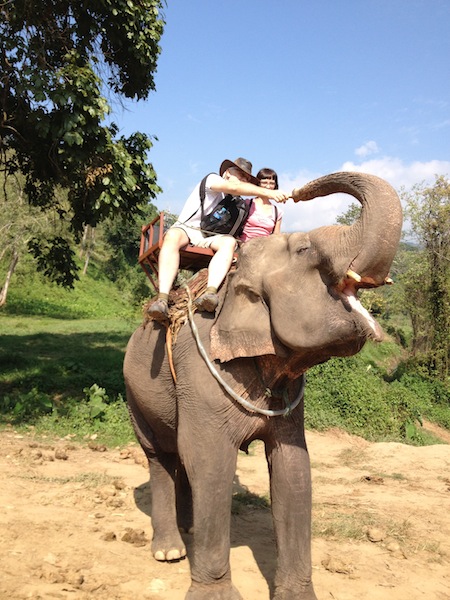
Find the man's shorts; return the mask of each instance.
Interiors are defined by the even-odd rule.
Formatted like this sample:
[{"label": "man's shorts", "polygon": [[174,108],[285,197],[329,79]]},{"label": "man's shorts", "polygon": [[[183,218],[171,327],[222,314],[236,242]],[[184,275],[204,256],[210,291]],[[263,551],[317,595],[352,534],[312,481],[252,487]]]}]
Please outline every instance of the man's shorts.
[{"label": "man's shorts", "polygon": [[198,247],[205,248],[209,248],[214,241],[224,237],[224,234],[220,234],[209,236],[205,235],[201,230],[196,228],[190,227],[183,223],[178,221],[176,221],[170,228],[179,228],[183,230],[189,238],[190,244]]}]

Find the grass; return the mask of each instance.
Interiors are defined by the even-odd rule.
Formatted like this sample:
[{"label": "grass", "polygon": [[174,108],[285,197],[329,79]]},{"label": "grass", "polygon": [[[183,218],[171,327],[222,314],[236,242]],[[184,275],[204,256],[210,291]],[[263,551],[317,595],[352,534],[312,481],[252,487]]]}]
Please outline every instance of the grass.
[{"label": "grass", "polygon": [[102,272],[101,265],[94,261],[90,262],[87,276],[80,275],[80,280],[75,282],[74,289],[68,290],[48,281],[41,275],[35,272],[27,260],[20,263],[12,281],[6,304],[1,310],[1,314],[14,315],[21,317],[28,316],[32,317],[69,320],[80,319],[113,318],[120,317],[126,319],[136,317],[136,309],[109,279]]},{"label": "grass", "polygon": [[[125,394],[122,367],[126,345],[132,332],[141,321],[141,310],[130,303],[104,275],[101,266],[91,261],[87,275],[81,277],[71,292],[46,281],[23,261],[13,279],[7,303],[0,311],[0,423],[26,428],[32,426],[36,433],[52,433],[56,436],[75,435],[80,441],[96,433],[100,442],[109,445],[127,443],[134,438],[123,398]],[[450,422],[450,410],[443,390],[440,404],[435,404],[428,383],[415,379],[415,388],[400,381],[388,382],[386,377],[404,356],[404,349],[390,337],[382,344],[366,344],[359,356],[329,361],[310,370],[305,395],[306,428],[323,430],[338,427],[372,440],[404,441],[417,444],[433,443],[436,439],[420,431],[416,425],[422,413],[445,426]],[[428,393],[426,406],[421,399],[424,392]]]},{"label": "grass", "polygon": [[354,467],[362,464],[368,461],[367,454],[364,449],[358,448],[346,448],[340,452],[339,459],[340,464],[350,467]]},{"label": "grass", "polygon": [[67,320],[9,317],[0,315],[0,326],[2,331],[0,353],[0,397],[10,394],[28,393],[35,388],[58,402],[71,397],[79,398],[84,396],[83,389],[95,383],[106,389],[108,395],[115,396],[124,392],[122,373],[122,364],[125,348],[130,335],[138,322],[122,318]]},{"label": "grass", "polygon": [[32,427],[37,435],[50,434],[58,438],[72,433],[78,441],[96,433],[100,441],[109,446],[125,444],[134,439],[128,413],[123,399],[125,395],[122,368],[125,349],[130,335],[138,322],[120,318],[67,320],[25,317],[21,318],[2,315],[0,321],[2,328],[0,355],[0,424],[13,423],[17,429]]},{"label": "grass", "polygon": [[[441,549],[439,543],[431,540],[425,540],[417,541],[417,536],[410,521],[406,519],[397,520],[366,510],[359,510],[356,506],[349,507],[349,511],[338,507],[337,503],[313,503],[312,538],[321,538],[338,542],[349,541],[364,542],[368,540],[370,531],[375,529],[382,532],[382,539],[379,546],[384,547],[392,541],[397,542],[402,552],[412,553],[425,552],[430,556],[429,561],[441,563],[446,559],[446,555]],[[234,493],[232,501],[232,515],[243,515],[250,510],[259,510],[268,511],[270,507],[270,498],[265,495],[259,496],[251,492]],[[397,478],[395,473],[392,477]]]},{"label": "grass", "polygon": [[392,479],[396,481],[408,481],[407,477],[400,473],[394,473],[390,474],[382,473],[377,474],[377,475],[383,478],[387,478]]},{"label": "grass", "polygon": [[365,344],[360,354],[364,361],[373,368],[373,367],[388,372],[393,371],[400,361],[405,358],[406,353],[404,349],[387,336],[385,340],[381,343],[369,341]]},{"label": "grass", "polygon": [[246,491],[244,492],[238,492],[233,494],[232,501],[232,506],[231,511],[233,515],[238,515],[247,509],[270,509],[270,498],[266,495],[259,495],[252,493],[254,492]]},{"label": "grass", "polygon": [[6,304],[0,311],[0,398],[15,392],[28,393],[35,389],[57,401],[72,397],[79,399],[84,397],[83,389],[95,383],[104,388],[111,397],[123,394],[121,367],[125,348],[130,335],[140,321],[139,309],[128,304],[114,284],[103,275],[101,269],[95,262],[91,261],[87,276],[80,276],[73,290],[64,290],[23,265],[14,276]]},{"label": "grass", "polygon": [[61,437],[71,433],[78,441],[97,433],[99,442],[113,446],[129,442],[134,438],[124,400],[125,393],[122,372],[123,359],[129,337],[141,321],[140,309],[128,304],[126,300],[95,264],[90,263],[88,274],[75,284],[75,290],[68,291],[46,281],[36,273],[19,271],[12,282],[7,304],[0,312],[0,424],[13,424],[15,428],[28,430],[31,426],[37,435],[44,434]]},{"label": "grass", "polygon": [[313,536],[336,540],[340,541],[345,540],[350,540],[362,541],[367,539],[367,533],[369,528],[376,528],[384,531],[384,539],[393,539],[402,544],[407,544],[411,542],[412,534],[412,528],[410,523],[407,519],[399,521],[384,519],[380,516],[368,511],[358,510],[354,507],[351,508],[351,512],[341,512],[337,510],[330,510],[330,506],[320,505],[316,505],[313,510]]},{"label": "grass", "polygon": [[350,514],[338,512],[334,510],[329,512],[321,506],[317,506],[314,511],[316,514],[313,518],[313,524],[312,531],[313,537],[318,538],[322,537],[327,539],[340,540],[363,540],[366,536],[366,527],[376,525],[376,520],[372,514],[368,513],[357,513],[353,512]]}]

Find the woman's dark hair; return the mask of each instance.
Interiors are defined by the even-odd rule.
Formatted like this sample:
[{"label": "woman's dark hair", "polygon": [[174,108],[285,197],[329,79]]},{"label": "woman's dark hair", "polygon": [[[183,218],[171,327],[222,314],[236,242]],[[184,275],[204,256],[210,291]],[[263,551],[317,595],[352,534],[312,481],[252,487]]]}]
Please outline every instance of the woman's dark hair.
[{"label": "woman's dark hair", "polygon": [[273,179],[275,182],[275,189],[278,189],[278,176],[276,172],[272,169],[268,168],[261,168],[255,177],[259,180],[266,179]]}]

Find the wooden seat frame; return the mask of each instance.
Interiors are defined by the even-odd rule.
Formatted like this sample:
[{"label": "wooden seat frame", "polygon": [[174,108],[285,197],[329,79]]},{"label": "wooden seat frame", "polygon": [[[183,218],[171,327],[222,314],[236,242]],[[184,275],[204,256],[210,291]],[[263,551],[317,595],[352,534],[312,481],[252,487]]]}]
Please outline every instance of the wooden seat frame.
[{"label": "wooden seat frame", "polygon": [[[158,258],[160,250],[162,246],[164,235],[169,227],[164,221],[164,212],[161,212],[153,221],[142,227],[139,256],[138,261],[147,276],[151,282],[155,289],[157,289],[158,271]],[[180,250],[180,269],[187,269],[197,271],[208,266],[214,252],[208,248],[200,248],[189,244]]]}]

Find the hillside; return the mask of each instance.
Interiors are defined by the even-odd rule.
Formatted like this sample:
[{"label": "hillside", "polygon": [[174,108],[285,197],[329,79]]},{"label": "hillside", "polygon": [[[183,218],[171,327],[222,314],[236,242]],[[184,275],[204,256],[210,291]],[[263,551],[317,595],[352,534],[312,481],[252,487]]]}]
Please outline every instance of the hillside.
[{"label": "hillside", "polygon": [[[80,319],[136,316],[137,312],[128,295],[109,279],[105,273],[105,263],[90,260],[87,275],[79,274],[79,280],[74,283],[74,289],[66,289],[51,282],[45,277],[34,270],[33,264],[29,261],[20,263],[12,279],[6,305],[0,309],[0,315],[14,315],[68,319]],[[142,283],[147,280],[142,272]]]},{"label": "hillside", "polygon": [[[142,319],[141,307],[132,302],[129,295],[106,276],[108,264],[91,260],[87,275],[81,275],[73,290],[65,290],[49,282],[31,269],[31,263],[23,263],[14,275],[7,304],[0,311],[1,342],[0,351],[0,414],[12,415],[13,422],[58,428],[60,434],[65,422],[82,435],[91,427],[107,429],[109,417],[115,422],[114,429],[126,419],[126,414],[118,408],[120,414],[106,415],[106,408],[124,395],[122,371],[123,356],[129,336]],[[394,371],[408,357],[401,336],[388,336],[382,344],[367,343],[360,355],[344,359],[334,359],[308,371],[306,393],[306,424],[309,429],[324,430],[337,427],[375,441],[407,441],[417,444],[432,443],[432,438],[418,427],[423,417],[450,428],[450,412],[447,389],[433,381],[424,380],[420,374]],[[139,268],[135,275],[148,297],[150,290],[143,272]],[[382,326],[395,334],[400,330],[389,322],[381,321]],[[39,424],[41,414],[50,412],[54,418]]]}]

